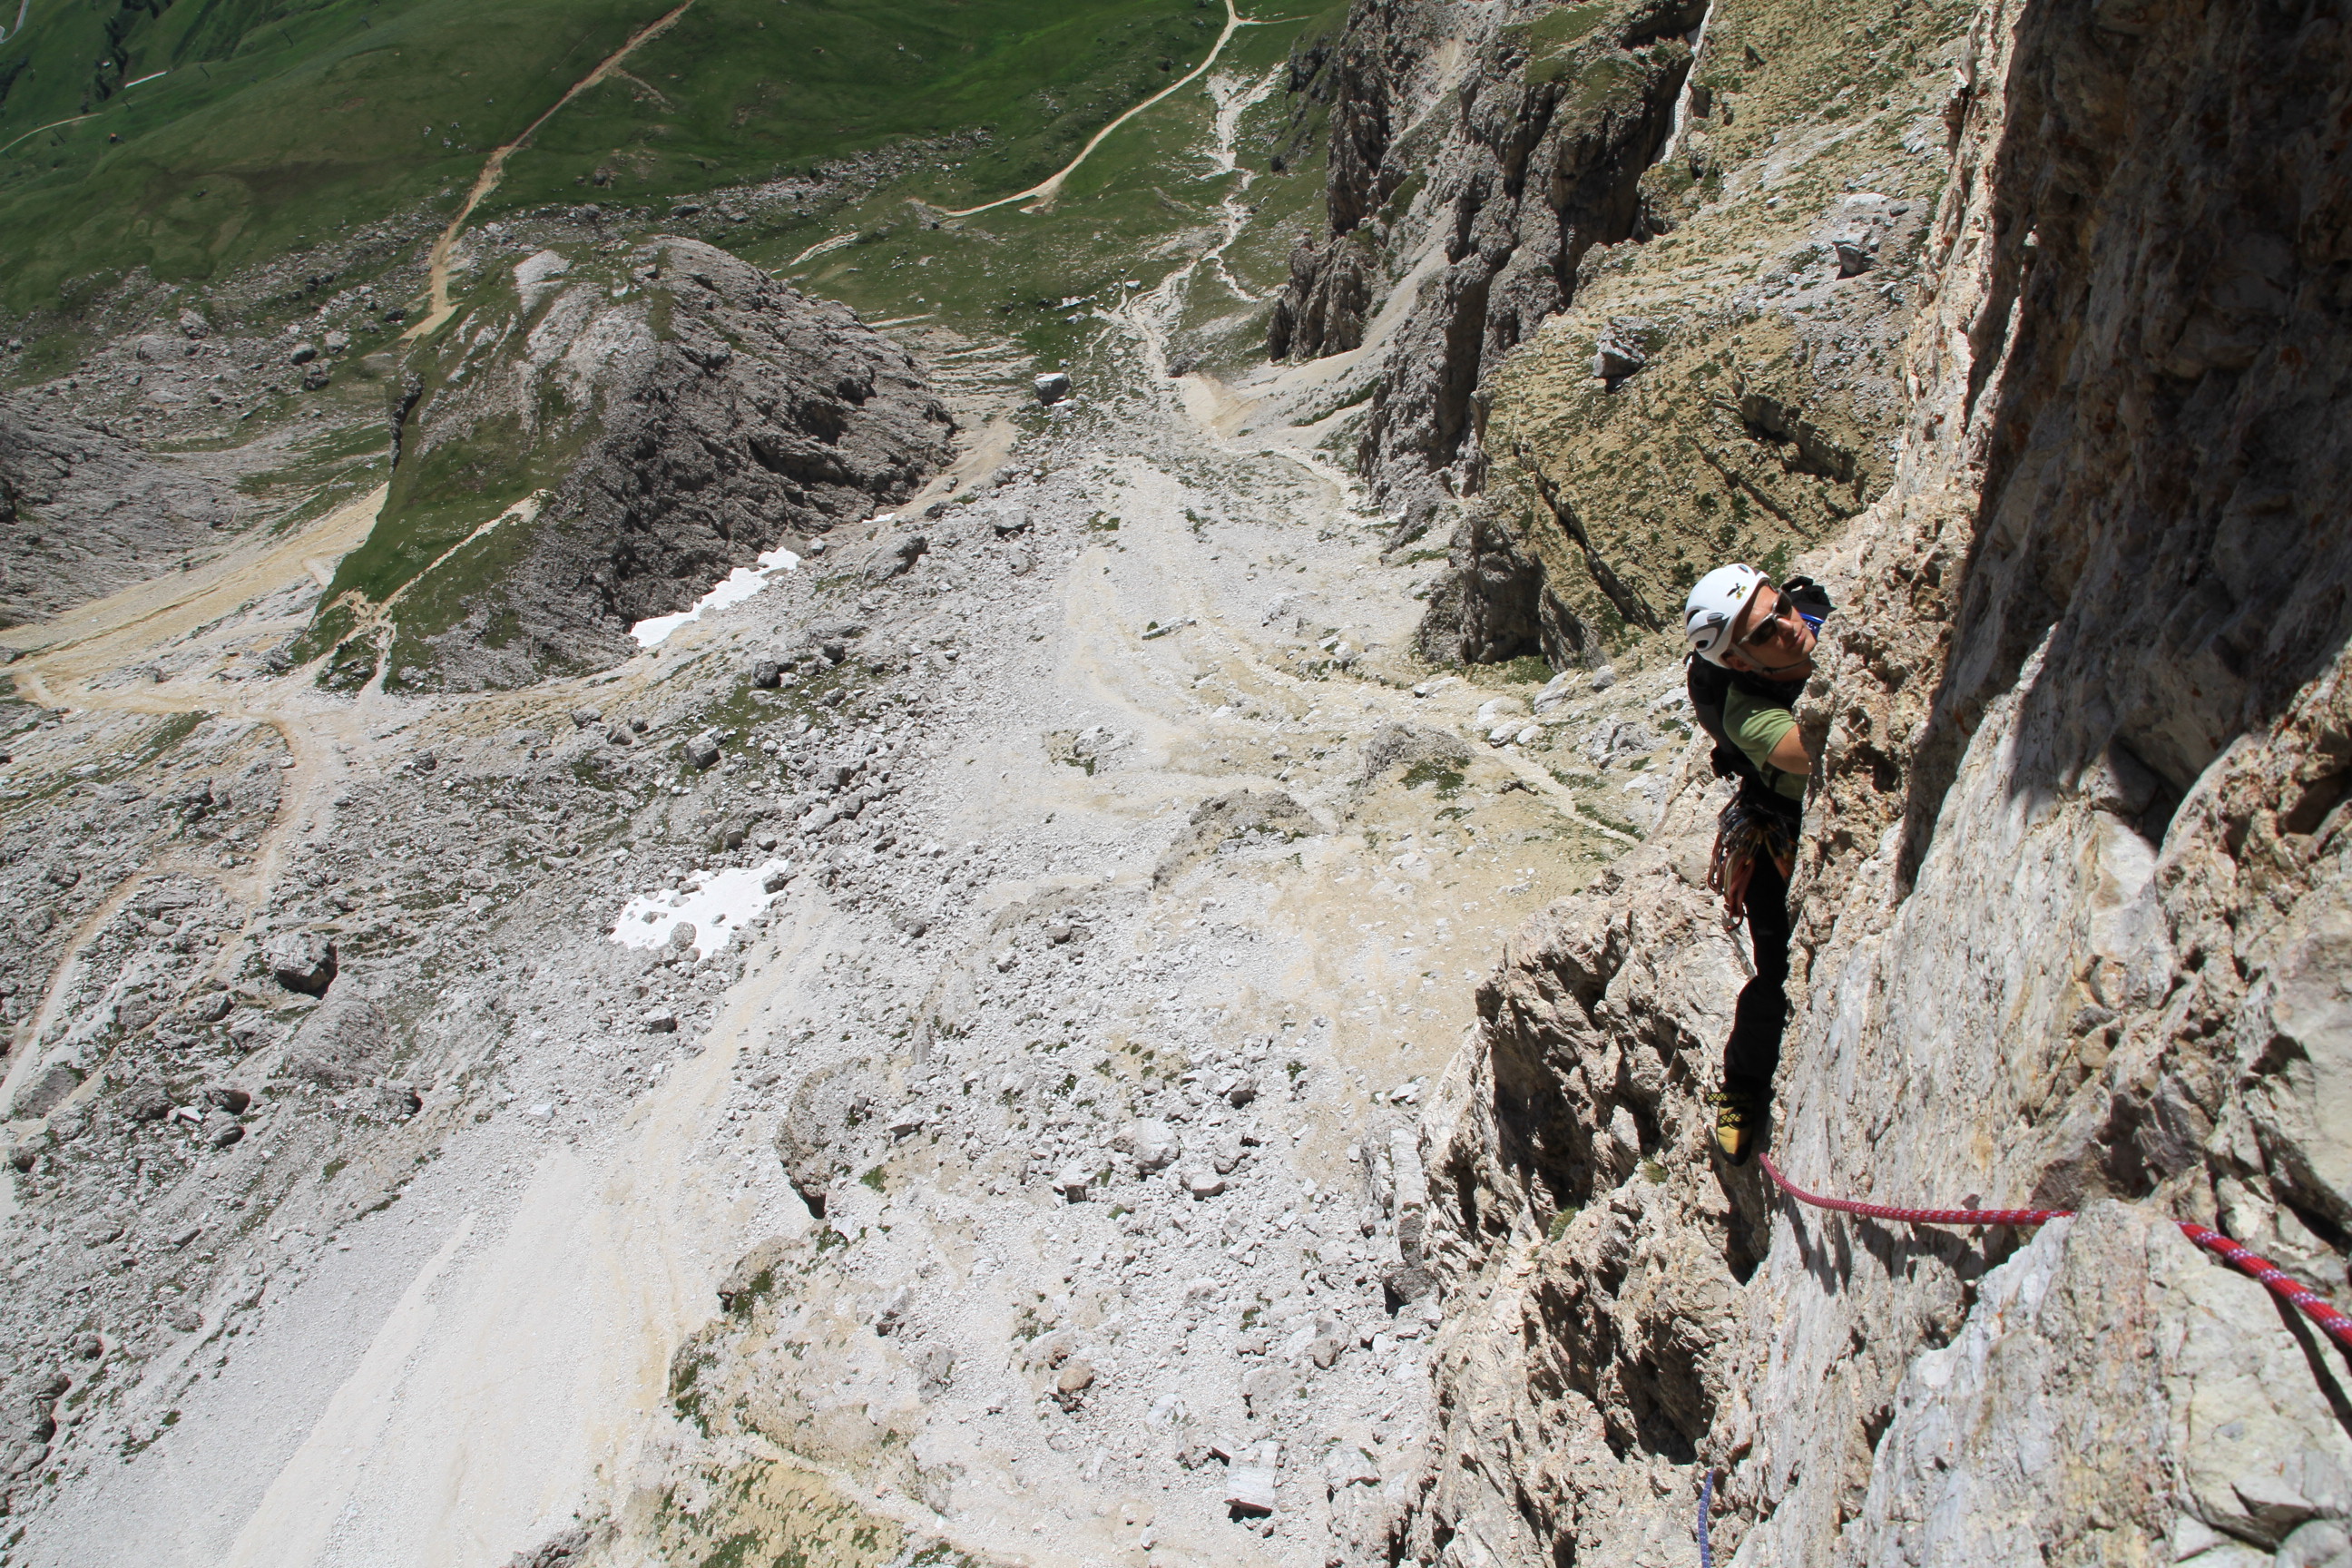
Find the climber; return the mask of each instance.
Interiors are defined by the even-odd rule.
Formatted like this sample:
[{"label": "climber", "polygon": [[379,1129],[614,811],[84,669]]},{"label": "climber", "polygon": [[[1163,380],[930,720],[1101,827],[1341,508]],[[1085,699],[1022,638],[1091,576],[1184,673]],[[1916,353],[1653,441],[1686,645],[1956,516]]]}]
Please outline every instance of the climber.
[{"label": "climber", "polygon": [[1811,672],[1819,627],[1831,608],[1827,594],[1808,578],[1798,577],[1777,588],[1751,566],[1731,563],[1706,574],[1691,590],[1685,604],[1689,697],[1699,722],[1716,742],[1712,763],[1717,777],[1738,777],[1739,789],[1721,815],[1709,877],[1709,888],[1722,894],[1729,920],[1747,920],[1756,971],[1740,994],[1724,1055],[1721,1089],[1714,1098],[1717,1145],[1733,1164],[1742,1164],[1763,1142],[1773,1079],[1789,1007],[1784,989],[1790,927],[1786,897],[1811,764],[1792,710]]}]

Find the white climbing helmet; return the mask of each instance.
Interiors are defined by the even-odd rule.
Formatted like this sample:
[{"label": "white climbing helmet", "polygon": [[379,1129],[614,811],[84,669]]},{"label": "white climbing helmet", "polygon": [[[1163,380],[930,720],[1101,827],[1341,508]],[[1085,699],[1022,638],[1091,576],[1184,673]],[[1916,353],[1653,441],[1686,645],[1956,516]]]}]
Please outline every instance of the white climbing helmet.
[{"label": "white climbing helmet", "polygon": [[1685,636],[1694,652],[1712,664],[1722,665],[1722,655],[1731,647],[1733,626],[1755,592],[1767,582],[1763,574],[1749,565],[1736,563],[1711,570],[1694,585],[1685,601]]}]

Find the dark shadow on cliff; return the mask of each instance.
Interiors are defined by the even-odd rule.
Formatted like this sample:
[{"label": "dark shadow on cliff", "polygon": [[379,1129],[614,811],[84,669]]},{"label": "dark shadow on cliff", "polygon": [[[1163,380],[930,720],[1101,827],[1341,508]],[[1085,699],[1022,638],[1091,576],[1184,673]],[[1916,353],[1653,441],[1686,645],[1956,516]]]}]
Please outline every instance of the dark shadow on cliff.
[{"label": "dark shadow on cliff", "polygon": [[[1948,661],[1915,756],[1897,875],[1906,893],[1919,874],[1964,748],[1990,706],[2013,693],[2021,703],[2012,789],[2054,795],[2102,753],[2141,784],[2132,825],[2159,843],[2173,809],[2234,737],[2263,726],[2335,656],[2352,624],[2352,48],[2336,4],[2210,8],[2171,0],[2119,5],[2065,0],[2028,8],[2011,74],[2008,136],[1996,160],[1995,281],[1972,333],[1979,353],[1968,422],[1984,434],[1986,472]],[[1992,410],[1973,406],[2004,353]]]}]

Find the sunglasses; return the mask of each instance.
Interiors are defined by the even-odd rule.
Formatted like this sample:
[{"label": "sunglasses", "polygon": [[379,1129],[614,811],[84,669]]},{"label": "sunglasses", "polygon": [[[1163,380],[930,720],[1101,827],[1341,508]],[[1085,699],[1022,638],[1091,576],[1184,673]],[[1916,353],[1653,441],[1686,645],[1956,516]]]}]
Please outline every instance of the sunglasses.
[{"label": "sunglasses", "polygon": [[1738,639],[1736,646],[1743,649],[1759,649],[1793,635],[1800,618],[1794,601],[1766,585],[1758,592],[1771,594],[1777,602],[1774,608],[1767,615],[1762,616],[1749,631]]}]

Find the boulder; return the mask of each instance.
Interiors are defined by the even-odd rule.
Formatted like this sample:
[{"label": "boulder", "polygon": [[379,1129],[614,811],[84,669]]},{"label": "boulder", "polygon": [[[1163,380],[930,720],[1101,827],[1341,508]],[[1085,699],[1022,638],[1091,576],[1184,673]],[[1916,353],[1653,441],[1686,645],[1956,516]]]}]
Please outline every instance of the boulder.
[{"label": "boulder", "polygon": [[271,938],[264,948],[264,960],[272,976],[282,987],[299,994],[318,996],[325,995],[338,971],[338,952],[333,941],[317,932],[284,932]]},{"label": "boulder", "polygon": [[80,1083],[82,1075],[66,1063],[53,1063],[32,1076],[18,1091],[10,1108],[11,1118],[30,1119],[45,1116],[68,1097]]},{"label": "boulder", "polygon": [[1173,1129],[1162,1120],[1143,1119],[1128,1124],[1113,1139],[1112,1147],[1118,1152],[1127,1153],[1141,1171],[1150,1172],[1164,1169],[1181,1154],[1182,1145]]},{"label": "boulder", "polygon": [[1223,1500],[1234,1518],[1270,1516],[1276,1505],[1276,1473],[1271,1466],[1235,1464],[1228,1468]]}]

